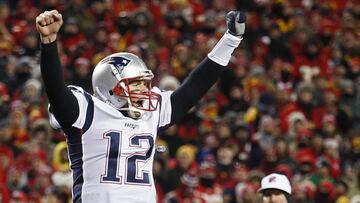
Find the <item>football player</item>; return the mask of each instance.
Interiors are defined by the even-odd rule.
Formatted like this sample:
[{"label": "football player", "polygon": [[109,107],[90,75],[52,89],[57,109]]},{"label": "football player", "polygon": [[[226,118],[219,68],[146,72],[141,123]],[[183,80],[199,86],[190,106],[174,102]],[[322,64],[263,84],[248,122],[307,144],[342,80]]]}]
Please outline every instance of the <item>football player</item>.
[{"label": "football player", "polygon": [[152,167],[155,150],[154,145],[158,131],[167,127],[181,119],[193,105],[197,103],[206,92],[217,80],[227,65],[235,48],[240,44],[245,30],[245,14],[239,11],[232,11],[227,14],[227,23],[228,29],[221,39],[208,55],[188,77],[180,87],[174,91],[162,91],[156,87],[151,86],[152,73],[140,58],[133,54],[122,52],[110,55],[101,60],[96,66],[93,72],[92,78],[93,96],[78,87],[65,85],[60,61],[57,49],[57,35],[63,23],[62,15],[55,10],[51,10],[40,14],[36,19],[36,26],[41,38],[41,72],[50,105],[50,122],[53,127],[61,128],[66,137],[73,176],[73,201],[77,203],[82,202],[110,203],[127,202],[156,202],[156,194],[152,171]]}]

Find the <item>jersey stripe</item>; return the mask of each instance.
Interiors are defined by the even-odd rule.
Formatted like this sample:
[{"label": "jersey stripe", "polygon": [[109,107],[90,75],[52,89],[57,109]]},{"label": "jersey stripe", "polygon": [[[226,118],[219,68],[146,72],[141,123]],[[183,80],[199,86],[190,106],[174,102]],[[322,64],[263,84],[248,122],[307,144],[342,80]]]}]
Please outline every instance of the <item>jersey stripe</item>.
[{"label": "jersey stripe", "polygon": [[82,133],[85,133],[90,127],[92,123],[94,114],[94,103],[92,98],[88,93],[84,93],[85,96],[88,102],[88,105],[86,114],[86,118],[85,123],[82,130]]},{"label": "jersey stripe", "polygon": [[81,193],[84,180],[83,179],[83,163],[82,156],[83,158],[82,139],[82,134],[80,129],[73,127],[72,128],[65,130],[64,131],[67,138],[68,149],[72,172],[73,172],[73,197],[74,203],[81,203]]}]

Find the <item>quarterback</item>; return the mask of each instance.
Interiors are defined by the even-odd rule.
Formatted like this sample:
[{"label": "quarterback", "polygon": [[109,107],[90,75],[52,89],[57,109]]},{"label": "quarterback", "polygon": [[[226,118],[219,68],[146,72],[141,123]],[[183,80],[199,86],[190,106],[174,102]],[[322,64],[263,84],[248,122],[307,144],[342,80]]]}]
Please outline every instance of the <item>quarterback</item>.
[{"label": "quarterback", "polygon": [[55,10],[51,10],[40,14],[36,19],[36,25],[41,41],[41,72],[50,105],[50,122],[53,127],[62,129],[66,137],[73,176],[73,202],[115,203],[122,202],[132,203],[139,202],[156,203],[156,196],[152,168],[155,149],[154,145],[158,131],[167,127],[181,119],[187,112],[206,92],[217,80],[227,65],[235,48],[240,44],[245,30],[245,14],[239,11],[232,11],[228,13],[226,18],[228,29],[221,39],[208,55],[188,77],[179,88],[174,91],[163,91],[151,85],[153,74],[142,60],[134,54],[123,52],[111,54],[100,61],[93,71],[92,80],[93,96],[79,87],[65,85],[60,61],[57,49],[57,35],[63,23],[62,15]]}]

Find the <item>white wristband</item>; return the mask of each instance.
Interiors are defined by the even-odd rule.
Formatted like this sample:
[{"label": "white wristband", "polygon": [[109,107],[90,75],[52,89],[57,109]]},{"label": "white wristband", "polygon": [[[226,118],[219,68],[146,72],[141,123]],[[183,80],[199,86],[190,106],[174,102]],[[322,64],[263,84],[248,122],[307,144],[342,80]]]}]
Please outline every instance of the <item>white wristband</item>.
[{"label": "white wristband", "polygon": [[221,39],[220,39],[216,45],[208,55],[208,59],[209,58],[213,61],[223,66],[227,66],[233,53],[234,49],[238,47],[243,38],[241,37],[235,36],[227,32],[225,32],[225,33]]}]

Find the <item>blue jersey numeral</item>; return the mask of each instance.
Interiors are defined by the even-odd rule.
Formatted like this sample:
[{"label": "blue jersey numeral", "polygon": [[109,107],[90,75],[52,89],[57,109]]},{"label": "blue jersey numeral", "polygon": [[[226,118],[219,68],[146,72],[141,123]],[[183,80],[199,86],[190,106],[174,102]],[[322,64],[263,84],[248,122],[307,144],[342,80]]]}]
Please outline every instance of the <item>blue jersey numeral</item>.
[{"label": "blue jersey numeral", "polygon": [[118,171],[118,162],[120,151],[121,136],[121,132],[108,132],[103,136],[109,140],[107,156],[106,173],[105,175],[101,177],[102,182],[108,182],[121,183],[121,177],[117,175]]},{"label": "blue jersey numeral", "polygon": [[[138,171],[137,164],[139,162],[147,162],[151,156],[153,150],[154,144],[154,140],[152,136],[144,134],[139,135],[135,135],[130,138],[130,147],[141,148],[141,142],[144,141],[148,142],[148,148],[145,153],[137,153],[129,156],[126,160],[126,184],[131,184],[150,185],[149,171]],[[122,133],[115,131],[109,131],[104,136],[108,141],[108,147],[106,167],[106,174],[101,176],[101,182],[113,183],[122,184],[122,178],[119,174],[118,169],[119,171],[121,148],[121,143]]]},{"label": "blue jersey numeral", "polygon": [[150,158],[154,144],[154,141],[152,136],[146,135],[138,135],[133,137],[132,137],[130,141],[130,145],[136,147],[140,147],[140,142],[143,141],[147,141],[149,144],[149,148],[145,154],[145,155],[141,154],[137,154],[130,156],[127,160],[128,171],[127,176],[126,182],[132,184],[130,183],[143,184],[150,184],[149,176],[149,172],[142,171],[142,177],[137,177],[137,162],[140,161],[146,162]]}]

